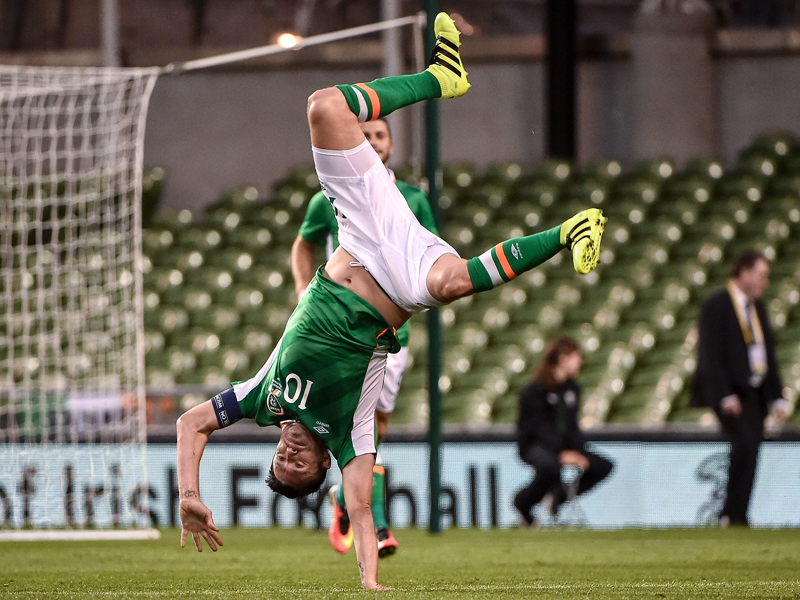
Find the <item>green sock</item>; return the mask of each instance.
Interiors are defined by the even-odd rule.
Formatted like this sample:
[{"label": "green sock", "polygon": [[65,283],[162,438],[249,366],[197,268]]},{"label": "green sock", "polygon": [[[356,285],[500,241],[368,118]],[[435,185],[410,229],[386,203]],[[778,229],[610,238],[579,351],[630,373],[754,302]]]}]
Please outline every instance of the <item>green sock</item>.
[{"label": "green sock", "polygon": [[375,465],[373,469],[373,484],[371,502],[371,506],[374,524],[376,529],[380,527],[389,528],[385,513],[385,492],[384,488],[385,472],[383,466],[379,465]]},{"label": "green sock", "polygon": [[350,85],[336,85],[342,91],[352,112],[357,116],[359,122],[371,121],[385,116],[400,108],[428,99],[441,98],[442,94],[441,87],[433,74],[423,70],[422,73],[381,78],[368,83],[361,83]]},{"label": "green sock", "polygon": [[511,239],[496,245],[479,256],[471,258],[466,262],[471,281],[476,292],[486,291],[515,278],[519,275],[543,263],[564,248],[560,241],[561,225],[552,229],[525,237]]},{"label": "green sock", "polygon": [[[382,527],[389,528],[385,513],[385,500],[384,485],[385,475],[384,468],[379,465],[375,465],[373,472],[373,484],[371,502],[371,507],[373,518],[375,528]],[[343,485],[339,485],[337,496],[337,502],[344,508],[346,508],[344,497]]]}]

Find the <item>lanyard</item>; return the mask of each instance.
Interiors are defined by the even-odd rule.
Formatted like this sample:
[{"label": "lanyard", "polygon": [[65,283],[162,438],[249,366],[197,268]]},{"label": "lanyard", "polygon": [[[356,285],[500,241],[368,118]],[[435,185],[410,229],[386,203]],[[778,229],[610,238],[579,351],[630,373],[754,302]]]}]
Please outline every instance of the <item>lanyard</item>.
[{"label": "lanyard", "polygon": [[[727,287],[746,345],[749,346],[753,344],[764,344],[763,332],[757,312],[754,305],[752,312],[745,306],[743,307],[737,300],[737,296],[732,288],[733,283],[729,283]],[[754,318],[751,323],[751,314]]]}]

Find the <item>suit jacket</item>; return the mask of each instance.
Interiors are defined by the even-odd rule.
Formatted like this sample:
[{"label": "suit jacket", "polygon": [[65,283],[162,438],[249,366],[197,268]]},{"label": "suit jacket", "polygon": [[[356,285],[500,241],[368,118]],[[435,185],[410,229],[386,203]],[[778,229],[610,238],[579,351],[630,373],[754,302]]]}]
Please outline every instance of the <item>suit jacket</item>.
[{"label": "suit jacket", "polygon": [[524,455],[527,449],[533,445],[542,445],[558,453],[566,449],[583,450],[585,439],[577,423],[580,395],[580,388],[575,381],[570,380],[554,388],[550,388],[534,380],[522,390],[519,401],[518,440],[520,454]]},{"label": "suit jacket", "polygon": [[727,396],[737,394],[744,403],[750,397],[758,396],[762,414],[766,415],[768,408],[767,403],[782,397],[782,386],[775,354],[774,338],[765,306],[760,300],[754,304],[763,330],[767,356],[767,373],[760,389],[760,393],[756,394],[749,381],[751,375],[747,348],[731,298],[727,290],[723,290],[706,300],[702,307],[698,323],[699,335],[696,372],[692,390],[692,406],[719,409],[720,401]]}]

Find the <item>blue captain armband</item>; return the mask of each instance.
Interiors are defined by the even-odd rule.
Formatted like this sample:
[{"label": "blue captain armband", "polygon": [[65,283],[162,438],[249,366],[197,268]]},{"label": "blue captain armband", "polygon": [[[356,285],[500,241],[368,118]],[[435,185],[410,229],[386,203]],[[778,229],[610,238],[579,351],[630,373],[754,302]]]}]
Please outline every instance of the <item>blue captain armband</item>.
[{"label": "blue captain armband", "polygon": [[232,387],[224,392],[213,397],[210,401],[211,402],[220,428],[226,427],[242,419],[243,416],[234,391]]}]

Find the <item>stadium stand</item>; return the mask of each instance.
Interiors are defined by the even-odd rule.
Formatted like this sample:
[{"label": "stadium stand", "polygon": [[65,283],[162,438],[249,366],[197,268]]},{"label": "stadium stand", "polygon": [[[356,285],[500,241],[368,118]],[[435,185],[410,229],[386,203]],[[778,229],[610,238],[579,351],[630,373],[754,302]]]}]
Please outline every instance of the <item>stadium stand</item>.
[{"label": "stadium stand", "polygon": [[[515,421],[518,390],[526,383],[548,336],[566,333],[581,341],[585,357],[583,424],[623,423],[708,422],[708,413],[688,407],[688,389],[695,366],[696,320],[701,300],[728,280],[731,258],[753,246],[775,261],[767,300],[778,339],[778,356],[792,403],[800,386],[800,145],[789,135],[775,133],[756,139],[730,168],[715,160],[696,159],[680,170],[668,159],[645,162],[627,171],[615,160],[578,167],[562,161],[542,161],[527,173],[516,163],[493,165],[481,175],[468,165],[445,165],[440,203],[442,235],[464,256],[476,256],[496,241],[551,227],[588,205],[600,206],[609,218],[600,269],[583,278],[561,266],[562,254],[494,293],[465,298],[441,310],[445,352],[441,381],[444,421],[466,425]],[[267,358],[294,306],[288,254],[309,198],[319,188],[313,168],[304,165],[290,173],[264,201],[251,186],[229,191],[194,221],[188,210],[153,214],[143,236],[147,382],[151,388],[168,389],[175,384],[197,384],[219,389],[248,376]],[[405,376],[394,423],[423,423],[427,417],[425,320],[412,320],[411,364]],[[186,397],[177,404],[184,407],[201,398]],[[790,423],[800,426],[799,410]]]}]

